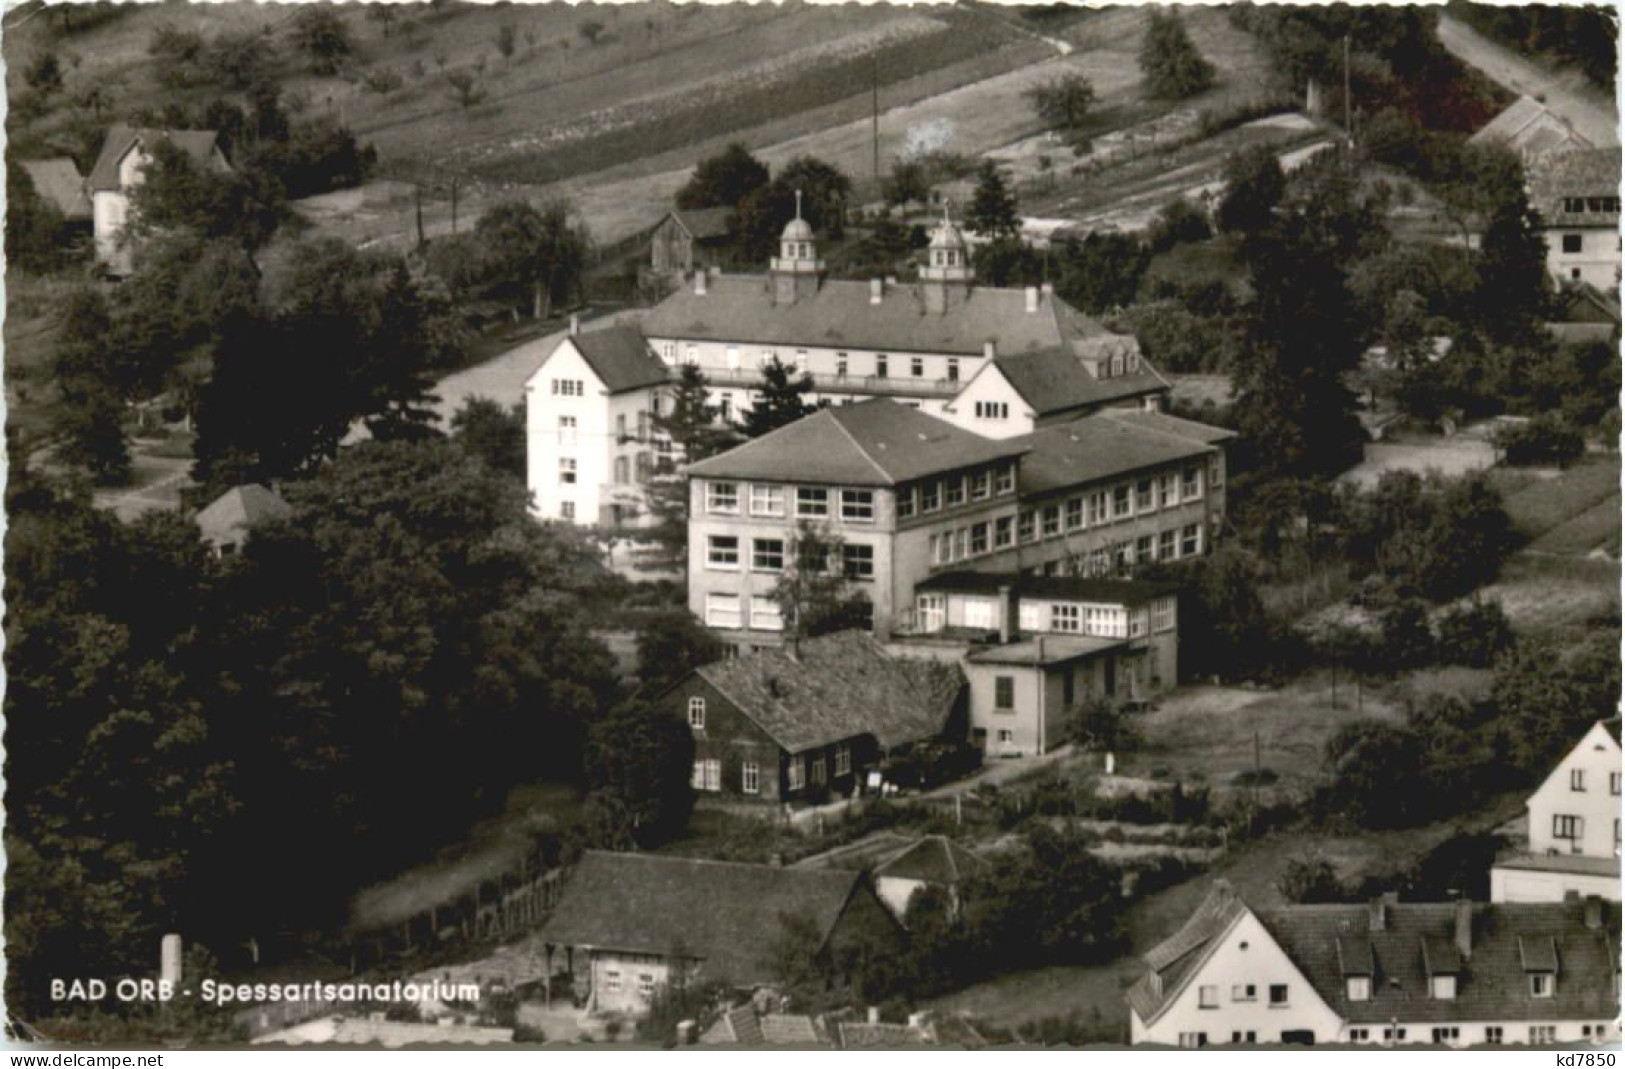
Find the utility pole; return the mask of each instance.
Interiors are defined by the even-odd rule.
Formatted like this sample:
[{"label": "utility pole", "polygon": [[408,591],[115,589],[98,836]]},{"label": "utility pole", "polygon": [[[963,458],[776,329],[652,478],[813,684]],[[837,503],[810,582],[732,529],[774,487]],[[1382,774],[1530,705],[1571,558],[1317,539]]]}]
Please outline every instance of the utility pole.
[{"label": "utility pole", "polygon": [[872,92],[872,134],[873,170],[875,178],[879,180],[881,172],[880,168],[878,86],[878,53],[871,53]]},{"label": "utility pole", "polygon": [[451,228],[454,236],[457,232],[458,185],[458,180],[454,177],[451,184]]},{"label": "utility pole", "polygon": [[1352,107],[1350,65],[1351,35],[1345,33],[1344,44],[1344,93],[1345,115],[1345,128],[1348,141],[1352,145],[1354,138],[1352,119]]}]

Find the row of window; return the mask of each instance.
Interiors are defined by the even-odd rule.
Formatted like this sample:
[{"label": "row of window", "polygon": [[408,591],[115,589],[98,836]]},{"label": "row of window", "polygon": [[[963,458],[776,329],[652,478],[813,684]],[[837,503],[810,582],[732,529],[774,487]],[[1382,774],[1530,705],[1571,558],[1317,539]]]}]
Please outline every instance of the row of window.
[{"label": "row of window", "polygon": [[[654,974],[649,972],[640,972],[636,975],[637,991],[639,996],[646,1000],[652,998],[655,990],[656,983]],[[605,993],[619,993],[624,985],[621,970],[610,968],[605,970],[603,974]]]},{"label": "row of window", "polygon": [[[799,376],[809,372],[809,354],[807,350],[796,350],[790,361],[784,363],[774,349],[760,351],[757,367],[765,368],[776,362],[782,362]],[[834,376],[840,380],[861,373],[850,353],[837,351],[834,358]],[[884,353],[873,354],[871,372],[874,378],[889,378],[893,366],[891,355]],[[955,357],[946,357],[942,370],[942,381],[957,382],[961,376],[961,360]],[[742,359],[739,347],[731,345],[725,349],[725,366],[727,370],[737,371],[748,365]],[[907,357],[908,378],[926,379],[926,358],[922,356]],[[661,357],[668,364],[676,364],[678,353],[676,342],[663,342],[660,346]],[[683,358],[685,363],[698,366],[701,362],[699,347],[691,344],[684,347]]]},{"label": "row of window", "polygon": [[[1583,816],[1566,814],[1554,814],[1552,835],[1554,839],[1571,841],[1571,852],[1578,854],[1584,853],[1579,840],[1584,839],[1585,821]],[[1617,854],[1621,846],[1621,819],[1614,818],[1614,845]]]},{"label": "row of window", "polygon": [[[1128,571],[1133,565],[1198,556],[1203,552],[1203,527],[1193,522],[1178,529],[1168,528],[1155,535],[1145,534],[1132,541],[1121,541],[1095,549],[1073,570],[1075,574],[1094,577],[1113,575]],[[1002,517],[933,535],[928,538],[929,560],[934,567],[974,559],[1010,548],[1018,540],[1024,543],[1038,541],[1032,534],[1031,512],[1015,517]]]},{"label": "row of window", "polygon": [[[1375,1034],[1380,1034],[1383,1043],[1408,1042],[1408,1028],[1389,1026],[1379,1030],[1367,1027],[1350,1028],[1346,1040],[1351,1043],[1371,1042]],[[1527,1042],[1531,1045],[1549,1045],[1556,1042],[1556,1025],[1528,1025],[1527,1030]],[[1435,1045],[1453,1044],[1461,1041],[1461,1026],[1430,1026],[1429,1041]],[[1209,1043],[1208,1032],[1179,1032],[1179,1046],[1191,1049],[1206,1047]],[[1491,1045],[1500,1045],[1506,1042],[1506,1026],[1491,1025],[1484,1027],[1482,1042]],[[1582,1025],[1582,1037],[1601,1041],[1609,1035],[1605,1024],[1589,1025]],[[1231,1032],[1230,1044],[1257,1043],[1257,1031],[1236,1031]],[[1282,1042],[1292,1042],[1291,1032],[1282,1032]]]},{"label": "row of window", "polygon": [[[1576,792],[1583,792],[1587,791],[1586,782],[1586,770],[1582,768],[1571,769],[1570,780],[1570,790]],[[1609,790],[1611,795],[1617,796],[1621,795],[1621,772],[1609,772]]]},{"label": "row of window", "polygon": [[[722,790],[720,759],[697,759],[694,763],[691,778],[691,787],[696,791],[718,792]],[[754,795],[760,793],[760,765],[752,760],[741,763],[740,778],[740,789],[742,793]]]},{"label": "row of window", "polygon": [[[799,790],[809,785],[821,786],[827,783],[829,777],[825,758],[821,753],[809,759],[800,754],[789,757],[787,764],[787,788],[792,791]],[[836,747],[834,758],[834,776],[839,777],[851,774],[851,752],[848,744],[841,744]]]},{"label": "row of window", "polygon": [[[795,494],[795,515],[800,518],[825,518],[831,515],[832,501],[838,505],[838,516],[843,522],[870,523],[875,520],[875,492],[870,490],[850,489],[833,490],[823,487],[797,487]],[[748,484],[748,509],[751,516],[781,518],[786,516],[786,486],[771,484]],[[713,514],[740,515],[741,493],[739,482],[706,482],[706,511]]]},{"label": "row of window", "polygon": [[[744,625],[741,594],[725,592],[712,592],[707,594],[705,609],[706,626],[736,630]],[[779,602],[771,596],[752,595],[749,600],[749,628],[757,630],[780,631],[784,628]]]},{"label": "row of window", "polygon": [[563,379],[555,378],[550,380],[551,394],[555,396],[568,397],[579,397],[584,396],[584,381],[577,379]]},{"label": "row of window", "polygon": [[1600,197],[1567,197],[1563,198],[1564,212],[1572,214],[1578,214],[1586,212],[1609,212],[1616,213],[1620,212],[1621,198],[1614,196],[1604,196]]},{"label": "row of window", "polygon": [[978,501],[1013,494],[1016,489],[1016,467],[1014,463],[1005,463],[997,467],[925,482],[897,490],[898,519],[908,519],[920,514],[936,512],[943,508],[956,508],[970,501]]},{"label": "row of window", "polygon": [[[1201,985],[1198,989],[1198,1006],[1203,1009],[1219,1009],[1220,989],[1219,985]],[[1231,1001],[1238,1003],[1255,1003],[1258,999],[1258,987],[1254,984],[1234,984],[1231,990]],[[1269,984],[1268,989],[1269,1006],[1274,1007],[1281,1007],[1289,1005],[1289,987],[1285,984]]]},{"label": "row of window", "polygon": [[[862,581],[873,579],[875,572],[874,546],[865,544],[843,543],[840,550],[841,574],[849,580]],[[707,539],[707,567],[712,570],[738,570],[741,563],[741,537],[732,535],[710,535]],[[783,539],[751,539],[750,571],[762,573],[780,573],[785,567],[786,544]],[[829,562],[810,559],[798,560],[798,568],[813,575],[830,571]]]}]

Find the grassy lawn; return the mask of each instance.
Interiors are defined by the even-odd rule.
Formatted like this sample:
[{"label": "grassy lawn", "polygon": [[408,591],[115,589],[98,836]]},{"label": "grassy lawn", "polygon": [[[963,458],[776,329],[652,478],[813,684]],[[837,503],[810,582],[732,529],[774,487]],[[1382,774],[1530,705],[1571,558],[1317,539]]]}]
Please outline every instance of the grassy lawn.
[{"label": "grassy lawn", "polygon": [[1617,561],[1539,555],[1528,552],[1516,554],[1505,563],[1497,580],[1480,591],[1485,600],[1498,600],[1519,635],[1542,636],[1587,629],[1602,620],[1618,621],[1620,613],[1620,566]]},{"label": "grassy lawn", "polygon": [[1499,469],[1492,478],[1502,491],[1506,508],[1516,532],[1533,543],[1572,520],[1612,500],[1616,504],[1614,541],[1617,545],[1620,457],[1616,455],[1593,455],[1570,468],[1561,470],[1517,469]]}]

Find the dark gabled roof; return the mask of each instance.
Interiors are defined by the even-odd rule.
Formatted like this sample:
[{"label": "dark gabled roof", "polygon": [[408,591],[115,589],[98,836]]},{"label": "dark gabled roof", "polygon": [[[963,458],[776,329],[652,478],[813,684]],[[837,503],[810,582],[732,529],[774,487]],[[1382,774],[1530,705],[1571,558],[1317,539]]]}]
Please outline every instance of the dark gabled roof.
[{"label": "dark gabled roof", "polygon": [[707,977],[746,987],[779,979],[773,951],[786,914],[811,920],[821,949],[853,894],[867,887],[862,874],[836,869],[806,869],[640,854],[587,851],[571,871],[556,909],[537,934],[551,945],[697,959],[703,962]]},{"label": "dark gabled roof", "polygon": [[782,347],[852,348],[891,353],[937,353],[981,356],[990,341],[998,354],[1015,354],[1067,346],[1083,338],[1117,338],[1097,322],[1050,294],[1041,294],[1037,311],[1028,312],[1023,289],[987,287],[951,287],[945,313],[929,313],[918,285],[888,286],[879,305],[872,303],[869,282],[824,280],[816,292],[787,305],[775,304],[770,275],[724,275],[708,280],[705,295],[684,286],[648,313],[643,322],[644,333],[651,338],[709,340]]},{"label": "dark gabled roof", "polygon": [[1527,170],[1531,205],[1540,215],[1542,223],[1547,227],[1618,226],[1619,211],[1587,211],[1583,213],[1569,213],[1564,208],[1564,198],[1619,198],[1621,178],[1621,149],[1615,148],[1582,150],[1549,155],[1533,161]]},{"label": "dark gabled roof", "polygon": [[626,326],[616,326],[605,329],[589,331],[567,336],[555,347],[554,352],[566,344],[571,344],[589,365],[611,394],[658,385],[670,380],[670,371],[650,350],[644,337],[637,329]]},{"label": "dark gabled roof", "polygon": [[207,166],[211,161],[218,142],[218,132],[210,130],[168,130],[149,128],[134,128],[115,123],[109,130],[99,155],[87,179],[87,185],[92,192],[119,189],[119,163],[132,147],[138,143],[150,146],[162,141],[173,143],[199,164]]},{"label": "dark gabled roof", "polygon": [[956,885],[972,874],[987,869],[990,863],[947,837],[940,835],[931,835],[923,838],[876,868],[873,875],[877,878],[888,877],[913,880],[947,886]]},{"label": "dark gabled roof", "polygon": [[41,160],[19,161],[16,165],[26,173],[36,193],[70,221],[91,219],[92,210],[87,194],[84,181],[72,159],[60,157]]},{"label": "dark gabled roof", "polygon": [[792,754],[868,735],[886,749],[940,735],[965,683],[958,665],[890,656],[873,636],[854,630],[803,640],[794,658],[787,648],[775,648],[703,666],[694,670],[788,752]]},{"label": "dark gabled roof", "polygon": [[1568,323],[1604,323],[1618,326],[1621,322],[1621,308],[1618,300],[1588,283],[1581,281],[1571,281],[1562,286],[1557,296],[1558,321]]},{"label": "dark gabled roof", "polygon": [[856,486],[893,486],[931,474],[961,469],[1021,454],[1026,446],[989,439],[884,397],[823,409],[736,448],[687,467],[688,474],[697,476]]},{"label": "dark gabled roof", "polygon": [[1235,436],[1230,432],[1155,413],[1107,410],[1078,420],[1038,430],[1031,434],[1007,440],[1028,448],[1020,467],[1020,492],[1024,497],[1072,488],[1088,483],[1214,452],[1218,442]]},{"label": "dark gabled roof", "polygon": [[1566,145],[1589,147],[1591,143],[1581,135],[1562,117],[1539,101],[1524,94],[1468,139],[1471,144],[1501,144],[1532,158]]},{"label": "dark gabled roof", "polygon": [[[1169,383],[1143,358],[1136,373],[1100,378],[1088,371],[1077,354],[1069,349],[1057,348],[996,357],[994,365],[1038,417],[1169,390]],[[1133,339],[1124,339],[1126,345],[1133,346]]]},{"label": "dark gabled roof", "polygon": [[966,655],[966,661],[976,664],[992,664],[1046,668],[1098,655],[1127,646],[1127,639],[1061,634],[1041,634],[1020,638],[1014,641],[976,648]]},{"label": "dark gabled roof", "polygon": [[917,585],[916,591],[993,594],[1008,586],[1019,597],[1132,605],[1177,593],[1177,584],[1144,580],[1076,577],[958,571],[935,574]]},{"label": "dark gabled roof", "polygon": [[668,214],[674,219],[697,241],[704,241],[725,238],[729,235],[729,221],[734,213],[734,209],[723,207],[702,209],[674,209]]},{"label": "dark gabled roof", "polygon": [[[1370,931],[1370,905],[1299,905],[1255,912],[1261,922],[1333,1010],[1352,1023],[1383,1022],[1396,1016],[1412,1022],[1586,1019],[1616,1017],[1620,1006],[1613,984],[1617,966],[1608,937],[1620,927],[1619,904],[1603,903],[1601,927],[1589,930],[1584,923],[1584,902],[1531,904],[1471,904],[1471,953],[1461,958],[1455,944],[1456,903],[1388,903],[1382,931]],[[1340,938],[1367,942],[1375,959],[1376,974],[1369,1001],[1353,1002],[1348,999],[1336,950]],[[1451,972],[1459,968],[1456,999],[1430,998],[1429,971]],[[1551,999],[1530,996],[1529,971],[1556,971],[1556,989]]]}]

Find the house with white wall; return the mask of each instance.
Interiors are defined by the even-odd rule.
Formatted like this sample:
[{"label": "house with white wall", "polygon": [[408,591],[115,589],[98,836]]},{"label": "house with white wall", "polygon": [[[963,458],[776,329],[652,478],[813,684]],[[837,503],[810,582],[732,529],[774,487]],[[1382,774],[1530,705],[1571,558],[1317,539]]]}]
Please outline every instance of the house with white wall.
[{"label": "house with white wall", "polygon": [[1500,856],[1491,872],[1491,900],[1497,902],[1556,902],[1571,894],[1598,895],[1616,902],[1621,899],[1621,751],[1618,735],[1620,720],[1595,723],[1527,800],[1528,838],[1526,847]]},{"label": "house with white wall", "polygon": [[1528,176],[1530,205],[1539,215],[1541,231],[1547,246],[1547,267],[1556,283],[1584,282],[1606,292],[1618,292],[1621,275],[1620,207],[1621,157],[1619,146],[1605,149],[1590,149],[1547,155],[1530,162]]},{"label": "house with white wall", "polygon": [[1128,990],[1132,1042],[1193,1048],[1224,1045],[1433,1045],[1454,1047],[1618,1042],[1619,1035],[1619,908],[1598,898],[1539,904],[1401,903],[1393,894],[1362,904],[1294,905],[1254,910],[1224,880],[1217,880],[1206,898],[1180,929],[1145,955],[1146,973]]},{"label": "house with white wall", "polygon": [[96,259],[110,275],[127,276],[133,268],[133,251],[124,239],[125,229],[131,221],[131,193],[144,179],[144,172],[159,144],[166,143],[176,146],[202,168],[223,173],[231,170],[215,131],[135,128],[116,123],[110,128],[86,183],[90,194],[94,243]]},{"label": "house with white wall", "polygon": [[671,462],[671,443],[653,427],[669,381],[666,368],[651,354],[642,335],[634,328],[621,326],[582,332],[573,317],[569,334],[559,340],[525,384],[528,483],[533,514],[541,519],[618,528],[651,526],[655,521],[648,506],[647,488],[657,473]]}]

